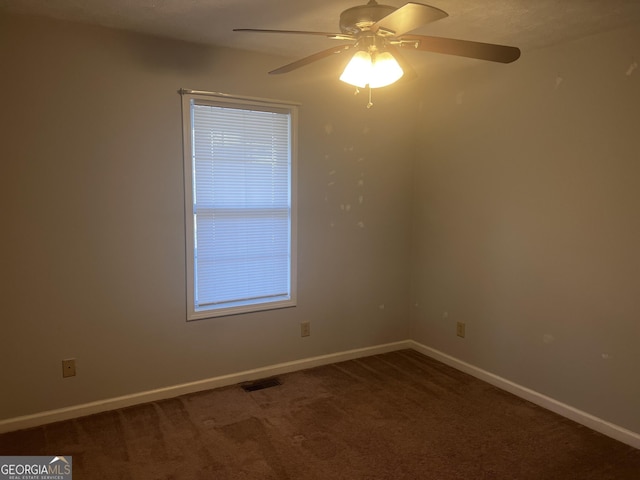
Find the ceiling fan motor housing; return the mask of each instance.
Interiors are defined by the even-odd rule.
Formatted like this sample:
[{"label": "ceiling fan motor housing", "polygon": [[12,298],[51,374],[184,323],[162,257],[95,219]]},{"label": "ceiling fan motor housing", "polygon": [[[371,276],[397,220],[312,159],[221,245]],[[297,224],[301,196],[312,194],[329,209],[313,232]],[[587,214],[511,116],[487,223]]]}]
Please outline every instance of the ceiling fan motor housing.
[{"label": "ceiling fan motor housing", "polygon": [[340,16],[340,28],[343,33],[353,35],[369,29],[369,27],[396,10],[396,7],[378,4],[375,0],[371,0],[367,5],[363,5],[350,8],[342,12]]}]

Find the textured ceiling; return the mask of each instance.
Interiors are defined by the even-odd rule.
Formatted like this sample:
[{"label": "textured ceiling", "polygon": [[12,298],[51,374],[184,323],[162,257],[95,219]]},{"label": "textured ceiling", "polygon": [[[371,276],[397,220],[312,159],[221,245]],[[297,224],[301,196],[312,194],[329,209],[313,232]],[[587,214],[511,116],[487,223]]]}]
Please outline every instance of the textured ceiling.
[{"label": "textured ceiling", "polygon": [[[304,56],[331,47],[335,41],[321,37],[233,32],[232,28],[255,28],[309,30],[337,32],[340,12],[355,5],[366,3],[365,0],[97,0],[0,0],[0,9],[17,13],[34,14],[197,42],[269,53],[295,58]],[[432,0],[428,3],[444,10],[451,16],[420,28],[416,33],[519,46],[523,51],[559,43],[567,40],[634,24],[640,26],[640,0]],[[404,0],[388,0],[379,2],[398,7],[406,4]]]}]

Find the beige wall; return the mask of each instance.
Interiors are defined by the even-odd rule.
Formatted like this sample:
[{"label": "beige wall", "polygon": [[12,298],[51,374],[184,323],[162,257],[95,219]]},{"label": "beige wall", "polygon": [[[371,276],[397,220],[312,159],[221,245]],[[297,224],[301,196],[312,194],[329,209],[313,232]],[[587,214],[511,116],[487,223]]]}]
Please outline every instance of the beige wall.
[{"label": "beige wall", "polygon": [[[415,172],[414,261],[412,306],[412,337],[422,343],[620,426],[640,433],[640,347],[640,141],[640,71],[634,63],[640,60],[640,30],[636,27],[533,52],[525,52],[519,61],[511,66],[483,65],[429,86],[424,94],[421,154]],[[455,322],[466,322],[466,339],[455,337]]]},{"label": "beige wall", "polygon": [[[352,89],[326,76],[324,64],[284,76],[271,77],[264,73],[287,62],[282,59],[40,19],[0,16],[0,55],[2,59],[0,124],[1,320],[0,419],[7,418],[203,379],[302,358],[408,339],[408,287],[412,145],[412,97],[401,97],[397,88],[378,93],[374,109],[367,110],[364,95],[354,98]],[[299,169],[299,302],[297,308],[186,323],[184,219],[180,87],[301,102]],[[77,357],[78,377],[62,380],[60,360]],[[301,339],[299,321],[311,321],[312,337]]]}]

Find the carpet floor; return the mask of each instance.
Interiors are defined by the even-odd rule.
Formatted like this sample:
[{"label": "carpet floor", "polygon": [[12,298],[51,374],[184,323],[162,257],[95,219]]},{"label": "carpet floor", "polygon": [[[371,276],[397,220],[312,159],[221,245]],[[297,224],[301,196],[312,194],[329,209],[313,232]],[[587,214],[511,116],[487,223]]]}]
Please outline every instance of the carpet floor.
[{"label": "carpet floor", "polygon": [[640,451],[609,438],[409,349],[281,375],[279,385],[246,393],[239,385],[216,389],[0,435],[0,455],[72,455],[74,479],[164,479],[259,479],[324,480],[425,479],[444,480],[519,479],[640,480]]}]

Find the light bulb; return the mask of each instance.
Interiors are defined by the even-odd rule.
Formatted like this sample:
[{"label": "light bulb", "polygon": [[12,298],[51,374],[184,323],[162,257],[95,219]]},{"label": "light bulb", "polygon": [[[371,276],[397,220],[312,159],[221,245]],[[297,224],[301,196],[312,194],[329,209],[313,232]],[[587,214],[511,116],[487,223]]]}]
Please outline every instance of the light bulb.
[{"label": "light bulb", "polygon": [[341,81],[363,89],[369,82],[373,65],[371,55],[365,51],[357,51],[347,65],[340,78]]},{"label": "light bulb", "polygon": [[376,55],[371,66],[371,76],[369,80],[369,84],[370,88],[377,88],[386,86],[391,84],[398,80],[402,77],[404,72],[394,57],[388,52],[383,52]]}]

